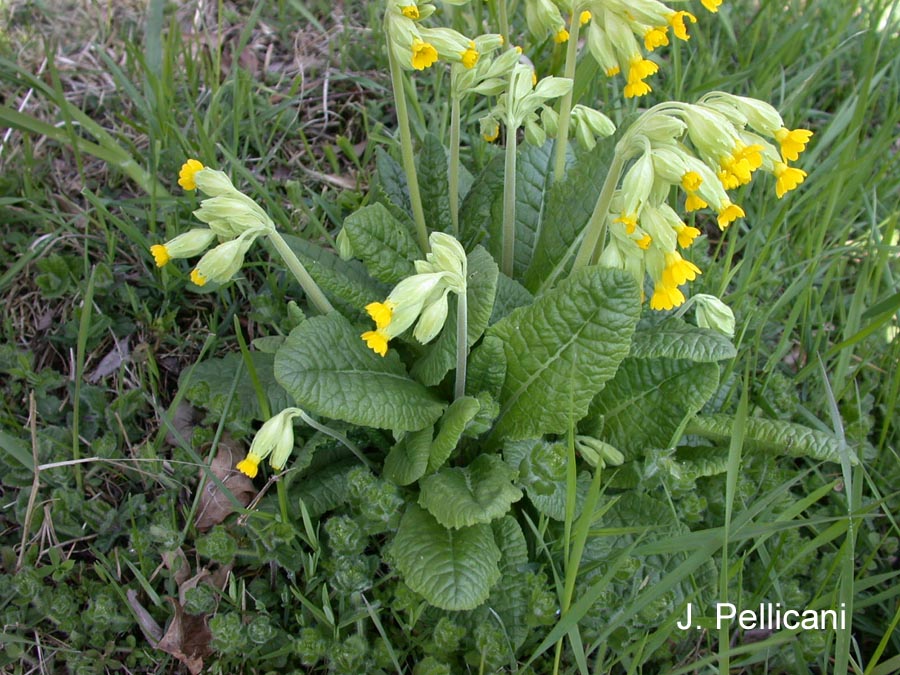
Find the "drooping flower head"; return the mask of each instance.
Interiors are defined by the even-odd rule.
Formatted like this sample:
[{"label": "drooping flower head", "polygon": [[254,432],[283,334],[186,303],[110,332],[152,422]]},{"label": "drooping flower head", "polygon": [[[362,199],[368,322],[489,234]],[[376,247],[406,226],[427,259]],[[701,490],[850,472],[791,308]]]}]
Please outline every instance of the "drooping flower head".
[{"label": "drooping flower head", "polygon": [[246,457],[235,465],[237,469],[252,479],[257,475],[259,464],[267,457],[271,455],[270,464],[276,471],[280,471],[284,466],[293,449],[294,443],[293,419],[302,414],[302,410],[298,408],[286,408],[265,422],[256,434]]}]

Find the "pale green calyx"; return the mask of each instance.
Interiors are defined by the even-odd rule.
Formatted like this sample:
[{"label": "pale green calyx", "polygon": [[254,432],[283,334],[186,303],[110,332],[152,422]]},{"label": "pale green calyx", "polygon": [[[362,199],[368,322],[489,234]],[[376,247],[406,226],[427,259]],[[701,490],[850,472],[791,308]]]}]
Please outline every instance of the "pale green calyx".
[{"label": "pale green calyx", "polygon": [[624,462],[625,458],[623,454],[617,449],[611,445],[600,440],[592,437],[581,435],[576,435],[575,440],[575,445],[580,454],[591,466],[596,467],[604,468],[608,466],[619,466]]},{"label": "pale green calyx", "polygon": [[735,328],[735,318],[731,309],[717,297],[705,294],[696,294],[692,299],[696,306],[695,311],[698,326],[717,330],[733,338]]}]

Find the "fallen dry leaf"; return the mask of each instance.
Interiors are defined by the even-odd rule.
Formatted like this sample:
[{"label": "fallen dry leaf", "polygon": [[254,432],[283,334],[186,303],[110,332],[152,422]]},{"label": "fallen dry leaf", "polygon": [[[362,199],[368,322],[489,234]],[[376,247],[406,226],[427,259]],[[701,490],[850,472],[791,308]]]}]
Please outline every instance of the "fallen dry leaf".
[{"label": "fallen dry leaf", "polygon": [[[224,435],[219,444],[217,452],[208,469],[213,476],[217,477],[241,506],[247,506],[256,494],[256,490],[250,478],[235,469],[235,465],[245,457],[245,453],[238,444]],[[224,493],[217,482],[207,477],[204,482],[204,470],[200,469],[200,481],[204,488],[199,500],[198,513],[195,524],[199,531],[206,531],[220,523],[236,509],[230,495]]]}]

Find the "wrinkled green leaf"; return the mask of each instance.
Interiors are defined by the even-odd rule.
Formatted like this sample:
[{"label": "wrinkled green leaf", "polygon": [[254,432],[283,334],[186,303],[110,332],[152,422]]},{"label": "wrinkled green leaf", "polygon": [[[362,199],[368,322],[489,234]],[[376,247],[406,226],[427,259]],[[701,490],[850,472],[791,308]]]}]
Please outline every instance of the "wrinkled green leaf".
[{"label": "wrinkled green leaf", "polygon": [[360,259],[373,277],[386,284],[394,285],[404,278],[415,273],[413,261],[421,256],[421,251],[412,234],[406,225],[395,218],[386,207],[378,202],[358,210],[344,220],[344,230],[352,246],[354,255]]},{"label": "wrinkled green leaf", "polygon": [[552,185],[547,194],[539,236],[534,251],[534,257],[525,275],[524,285],[533,292],[538,293],[551,287],[566,274],[574,257],[575,250],[599,196],[614,145],[603,144],[591,152],[582,153],[567,172],[563,180]]},{"label": "wrinkled green leaf", "polygon": [[[857,465],[859,460],[853,450],[841,444],[840,440],[829,434],[797,424],[783,421],[758,418],[747,418],[744,431],[744,450],[767,452],[798,457],[810,457],[817,460],[840,463],[841,452],[849,453],[851,464]],[[686,432],[704,437],[717,442],[727,444],[731,438],[734,421],[733,416],[723,414],[698,416],[689,423]]]},{"label": "wrinkled green leaf", "polygon": [[468,364],[466,388],[469,393],[474,394],[486,392],[495,398],[499,397],[506,373],[506,359],[503,342],[497,337],[489,335],[484,338],[481,344],[472,351]]},{"label": "wrinkled green leaf", "polygon": [[[493,306],[499,271],[497,265],[484,248],[476,247],[467,257],[467,341],[470,348],[481,336],[487,327]],[[434,343],[427,348],[425,355],[414,364],[410,374],[429,387],[438,384],[456,363],[456,335],[457,323],[456,298],[451,296],[447,320],[441,333]]]},{"label": "wrinkled green leaf", "polygon": [[313,413],[359,425],[402,431],[415,431],[434,423],[443,412],[444,405],[436,395],[408,376],[395,350],[390,350],[384,359],[369,350],[361,339],[359,331],[336,311],[326,316],[309,319],[292,332],[275,357],[275,371],[277,380],[294,398],[299,406]]},{"label": "wrinkled green leaf", "polygon": [[427,133],[418,158],[418,176],[425,219],[431,229],[449,233],[452,231],[449,201],[448,156],[439,138],[432,133]]},{"label": "wrinkled green leaf", "polygon": [[529,563],[527,542],[519,524],[511,515],[495,521],[492,524],[495,540],[501,552],[500,568],[501,576],[497,583],[491,591],[487,605],[500,619],[515,648],[520,646],[527,636],[530,616],[532,587],[529,585],[526,571]]},{"label": "wrinkled green leaf", "polygon": [[481,523],[487,523],[503,516],[509,511],[511,504],[520,499],[522,495],[521,491],[511,483],[517,473],[497,455],[481,455],[466,467],[444,468],[420,481],[420,491],[419,504],[430,512],[442,526],[457,529]]},{"label": "wrinkled green leaf", "polygon": [[489,322],[490,326],[504,318],[516,308],[530,305],[535,298],[520,283],[508,277],[501,273],[498,278],[497,289],[492,313]]},{"label": "wrinkled green leaf", "polygon": [[481,407],[477,399],[467,396],[463,396],[453,402],[448,408],[440,422],[440,428],[432,443],[427,465],[428,472],[436,471],[446,462],[456,448],[466,428],[479,411]]},{"label": "wrinkled green leaf", "polygon": [[718,366],[713,363],[700,363],[684,360],[627,358],[621,365],[613,380],[609,382],[593,401],[588,418],[581,426],[583,433],[605,440],[620,449],[628,460],[639,456],[645,447],[668,447],[674,433],[686,416],[695,415],[718,388]]},{"label": "wrinkled green leaf", "polygon": [[639,327],[634,334],[630,354],[632,358],[651,359],[686,359],[697,362],[712,362],[732,358],[736,355],[736,351],[730,339],[721,332],[691,325],[677,318],[671,317],[655,325],[645,328]]},{"label": "wrinkled green leaf", "polygon": [[424,429],[409,433],[402,439],[394,445],[385,459],[383,474],[385,478],[398,485],[404,486],[412,484],[427,472],[433,432],[433,427],[429,426]]},{"label": "wrinkled green leaf", "polygon": [[402,222],[411,222],[411,208],[409,199],[407,178],[401,165],[392,158],[382,147],[378,147],[375,154],[376,164],[376,182],[374,188],[375,200],[383,204],[390,210],[392,214]]},{"label": "wrinkled green leaf", "polygon": [[500,399],[501,409],[491,439],[513,440],[565,432],[573,418],[577,420],[584,416],[592,399],[615,373],[620,362],[626,356],[640,309],[638,289],[632,277],[623,271],[589,267],[577,272],[529,306],[518,308],[487,331],[503,341],[507,359],[507,371]]},{"label": "wrinkled green leaf", "polygon": [[408,586],[436,607],[448,610],[467,610],[476,608],[485,601],[500,575],[499,564],[501,553],[495,542],[491,526],[484,523],[451,531],[440,525],[429,513],[412,503],[405,512],[391,547],[391,554],[401,575]]}]

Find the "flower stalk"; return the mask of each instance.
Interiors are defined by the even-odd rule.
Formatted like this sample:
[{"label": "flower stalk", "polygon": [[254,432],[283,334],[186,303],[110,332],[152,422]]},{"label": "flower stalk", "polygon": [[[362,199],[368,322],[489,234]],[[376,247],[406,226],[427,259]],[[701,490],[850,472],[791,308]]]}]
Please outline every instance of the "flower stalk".
[{"label": "flower stalk", "polygon": [[333,306],[307,271],[296,255],[281,235],[274,228],[268,232],[268,237],[281,257],[285,264],[294,276],[314,306],[323,314],[327,314],[334,310]]},{"label": "flower stalk", "polygon": [[585,230],[584,236],[572,267],[572,272],[592,263],[601,247],[606,235],[607,219],[613,195],[626,161],[626,156],[621,142],[617,148],[599,196]]},{"label": "flower stalk", "polygon": [[452,229],[452,233],[458,240],[460,235],[459,218],[459,179],[460,157],[460,129],[461,125],[460,98],[456,96],[451,96],[450,144],[449,174],[448,179],[449,201]]},{"label": "flower stalk", "polygon": [[423,253],[429,252],[428,237],[415,163],[406,97],[403,85],[403,72],[392,50],[388,50],[392,86],[397,114],[401,148],[401,155],[404,171],[406,175],[410,200],[418,241]]},{"label": "flower stalk", "polygon": [[558,128],[554,153],[554,181],[558,182],[563,178],[565,171],[566,155],[568,143],[569,126],[573,97],[574,81],[577,57],[577,49],[580,26],[580,21],[573,10],[567,48],[563,77],[573,81],[573,87],[560,100]]},{"label": "flower stalk", "polygon": [[506,133],[503,206],[502,240],[501,271],[509,277],[513,277],[514,265],[515,235],[516,201],[516,165],[517,143],[517,126],[506,124]]},{"label": "flower stalk", "polygon": [[457,295],[457,352],[455,382],[455,400],[465,396],[468,346],[467,341],[467,292],[462,292]]}]

